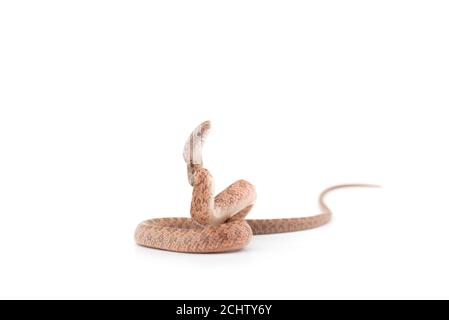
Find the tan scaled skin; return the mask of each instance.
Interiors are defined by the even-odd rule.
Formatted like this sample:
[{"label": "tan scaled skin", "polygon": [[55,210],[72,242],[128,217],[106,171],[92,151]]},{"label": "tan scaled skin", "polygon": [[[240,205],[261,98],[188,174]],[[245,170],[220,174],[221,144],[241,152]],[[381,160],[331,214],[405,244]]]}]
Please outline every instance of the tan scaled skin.
[{"label": "tan scaled skin", "polygon": [[184,150],[184,159],[187,164],[188,181],[193,187],[191,207],[191,218],[163,218],[147,220],[139,224],[135,233],[135,240],[137,244],[147,247],[179,252],[194,253],[208,253],[234,251],[244,248],[250,241],[253,235],[291,232],[315,228],[323,225],[330,221],[332,213],[325,203],[323,198],[330,192],[337,189],[352,187],[377,187],[373,185],[361,184],[350,184],[333,186],[320,193],[319,202],[321,213],[310,217],[271,219],[245,219],[256,199],[255,186],[244,180],[239,180],[214,197],[214,181],[207,169],[203,168],[202,153],[202,146],[210,129],[210,122],[206,121],[197,127],[188,138]]}]

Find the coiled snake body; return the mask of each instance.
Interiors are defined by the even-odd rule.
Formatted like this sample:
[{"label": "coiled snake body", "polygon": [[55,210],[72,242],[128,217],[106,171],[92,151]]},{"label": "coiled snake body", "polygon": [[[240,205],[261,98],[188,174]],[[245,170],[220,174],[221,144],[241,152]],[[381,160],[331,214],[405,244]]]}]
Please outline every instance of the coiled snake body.
[{"label": "coiled snake body", "polygon": [[202,146],[210,128],[210,122],[203,123],[194,130],[187,141],[184,150],[184,159],[187,164],[189,182],[193,187],[191,207],[191,218],[162,218],[147,220],[139,224],[135,232],[135,240],[137,244],[148,247],[179,252],[198,253],[208,253],[233,251],[241,249],[249,243],[253,235],[291,232],[315,228],[325,224],[330,221],[332,213],[324,202],[325,195],[331,191],[342,188],[353,187],[376,187],[372,185],[358,184],[337,185],[324,190],[319,197],[320,214],[308,217],[276,219],[245,219],[256,199],[256,192],[254,186],[245,180],[239,180],[214,197],[214,183],[213,178],[207,169],[203,168],[202,155]]}]

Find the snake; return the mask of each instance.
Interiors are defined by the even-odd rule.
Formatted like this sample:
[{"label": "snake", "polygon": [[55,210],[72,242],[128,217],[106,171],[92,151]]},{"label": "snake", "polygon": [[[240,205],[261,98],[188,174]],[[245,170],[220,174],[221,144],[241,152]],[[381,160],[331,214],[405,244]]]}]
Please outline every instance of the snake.
[{"label": "snake", "polygon": [[377,185],[365,184],[341,184],[330,187],[321,192],[318,203],[321,212],[311,216],[290,218],[262,219],[246,219],[256,200],[256,188],[246,180],[238,180],[221,192],[215,195],[214,180],[209,171],[203,166],[202,153],[203,146],[211,127],[211,121],[205,121],[195,128],[185,143],[183,156],[187,166],[187,176],[189,183],[193,187],[190,214],[190,218],[184,217],[158,218],[146,220],[137,225],[134,236],[135,241],[138,245],[151,248],[184,253],[216,253],[237,251],[242,249],[248,245],[252,239],[253,235],[261,235],[300,231],[316,228],[328,223],[332,217],[332,212],[323,199],[332,191],[339,189],[355,187],[378,187]]}]

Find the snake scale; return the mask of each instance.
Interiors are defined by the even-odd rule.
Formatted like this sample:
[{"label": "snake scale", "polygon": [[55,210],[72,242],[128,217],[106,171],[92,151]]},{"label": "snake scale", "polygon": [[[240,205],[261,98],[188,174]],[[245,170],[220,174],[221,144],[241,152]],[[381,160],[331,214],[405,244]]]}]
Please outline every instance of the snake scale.
[{"label": "snake scale", "polygon": [[330,221],[332,213],[324,201],[325,196],[330,192],[337,189],[352,187],[377,187],[369,184],[349,184],[333,186],[323,191],[319,197],[320,213],[314,216],[295,218],[267,219],[245,219],[252,208],[256,198],[256,190],[252,184],[244,180],[240,180],[232,184],[222,192],[215,196],[213,176],[203,167],[202,154],[202,147],[210,129],[210,122],[206,121],[199,125],[190,135],[184,147],[184,159],[187,165],[188,179],[193,188],[191,207],[191,218],[157,218],[144,221],[138,225],[135,234],[135,240],[137,244],[147,247],[178,252],[193,253],[210,253],[234,251],[244,248],[251,240],[253,235],[270,234],[305,230],[319,227]]}]

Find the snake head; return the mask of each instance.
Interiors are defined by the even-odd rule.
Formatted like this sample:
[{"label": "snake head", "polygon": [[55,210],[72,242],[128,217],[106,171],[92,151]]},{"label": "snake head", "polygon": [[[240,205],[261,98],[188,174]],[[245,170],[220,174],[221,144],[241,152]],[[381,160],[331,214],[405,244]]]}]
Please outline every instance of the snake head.
[{"label": "snake head", "polygon": [[210,121],[205,121],[195,128],[193,132],[191,133],[184,146],[183,158],[187,165],[188,181],[193,186],[195,173],[201,168],[203,167],[202,152],[203,145],[211,127]]}]

